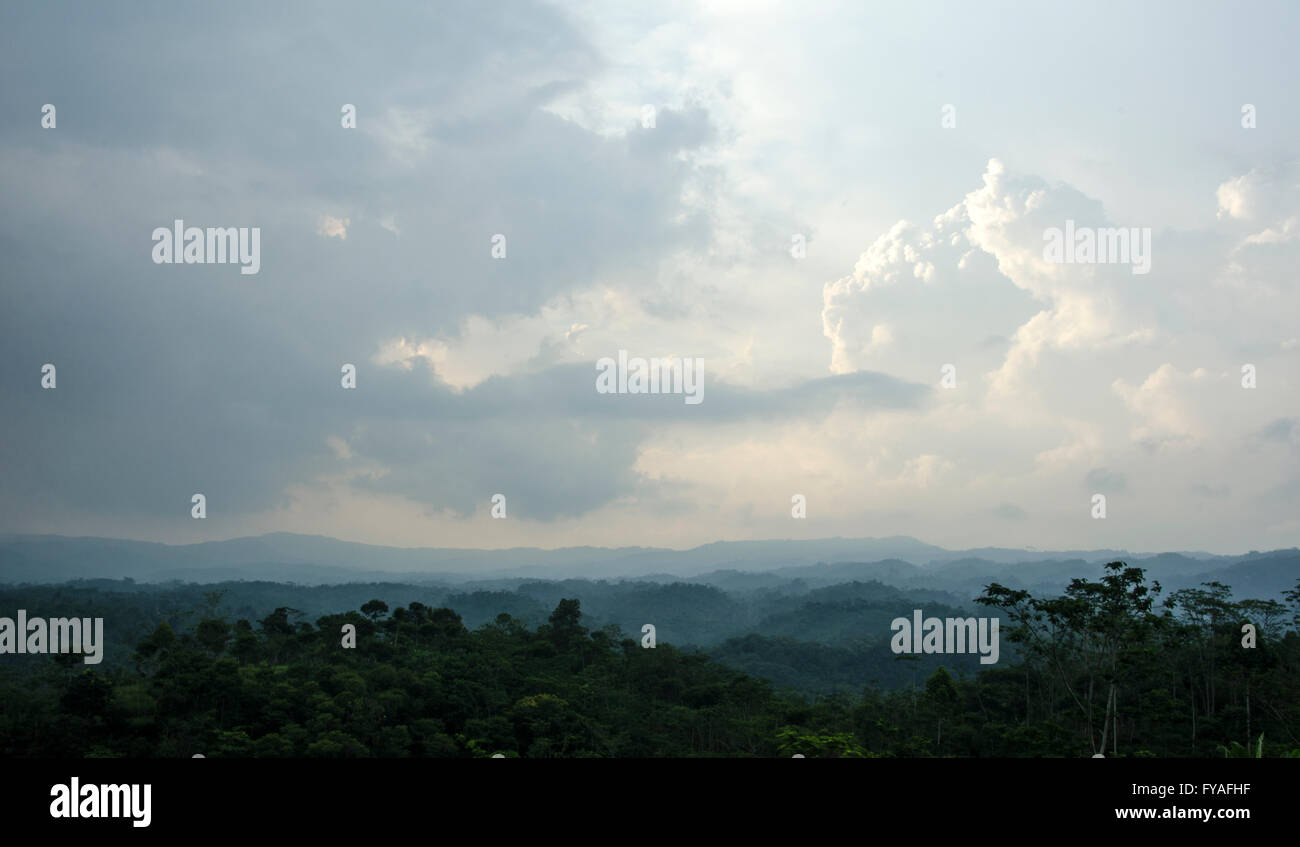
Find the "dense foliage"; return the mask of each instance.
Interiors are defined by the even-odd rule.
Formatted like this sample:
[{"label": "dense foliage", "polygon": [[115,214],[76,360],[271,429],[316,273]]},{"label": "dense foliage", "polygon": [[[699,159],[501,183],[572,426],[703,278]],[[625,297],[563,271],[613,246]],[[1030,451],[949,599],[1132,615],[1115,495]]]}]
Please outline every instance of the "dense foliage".
[{"label": "dense foliage", "polygon": [[[77,655],[10,657],[0,672],[0,756],[436,756],[912,756],[1085,756],[1103,748],[1108,756],[1300,755],[1300,586],[1277,601],[1233,601],[1228,587],[1214,583],[1173,593],[1166,601],[1140,570],[1116,562],[1099,581],[1076,579],[1060,597],[1040,598],[993,583],[980,599],[1002,617],[1006,644],[999,664],[965,676],[940,667],[890,690],[874,686],[817,696],[775,686],[698,652],[660,642],[651,650],[613,626],[587,627],[577,598],[561,598],[545,621],[533,627],[505,612],[471,630],[456,611],[415,601],[392,608],[377,598],[308,623],[293,607],[279,606],[255,623],[223,614],[221,592],[207,592],[202,603],[181,616],[153,590],[65,596],[59,614],[109,614],[142,632],[128,658],[88,669]],[[755,633],[716,648],[723,659],[748,654],[758,666],[799,667],[810,677],[836,675],[843,657],[888,649],[851,642],[838,646]],[[4,591],[5,604],[49,608],[49,593],[71,589],[39,586]],[[826,609],[795,625],[813,632],[828,626]],[[888,655],[887,660],[910,674],[917,657]],[[1245,621],[1257,627],[1256,647],[1242,646]],[[355,626],[355,648],[343,647],[343,625]]]}]

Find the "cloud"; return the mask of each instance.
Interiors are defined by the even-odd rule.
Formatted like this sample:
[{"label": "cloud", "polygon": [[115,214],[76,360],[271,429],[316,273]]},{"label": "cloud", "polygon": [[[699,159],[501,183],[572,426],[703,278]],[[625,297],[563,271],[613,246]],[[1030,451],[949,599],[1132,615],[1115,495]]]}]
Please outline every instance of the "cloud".
[{"label": "cloud", "polygon": [[318,220],[317,229],[317,234],[327,238],[336,238],[340,240],[346,240],[347,234],[347,228],[350,224],[350,218],[338,218],[326,215],[321,215]]},{"label": "cloud", "polygon": [[[1145,222],[1115,221],[1098,203],[1073,187],[1018,173],[993,159],[983,175],[982,184],[924,228],[900,221],[874,240],[849,275],[823,285],[823,334],[831,343],[829,370],[839,373],[869,366],[876,371],[938,374],[938,361],[955,364],[957,389],[936,391],[933,402],[910,413],[902,449],[931,453],[937,443],[955,459],[944,485],[967,492],[1004,492],[1056,504],[1064,477],[1084,478],[1089,489],[1120,493],[1140,478],[1148,498],[1143,511],[1158,512],[1153,496],[1174,503],[1187,490],[1288,490],[1280,472],[1242,456],[1265,408],[1279,410],[1287,388],[1275,384],[1267,394],[1240,390],[1237,373],[1241,362],[1269,361],[1262,372],[1289,384],[1289,370],[1279,358],[1289,338],[1274,315],[1289,296],[1279,274],[1276,285],[1251,285],[1252,273],[1281,271],[1280,261],[1293,247],[1283,239],[1250,238],[1261,231],[1285,232],[1294,192],[1280,172],[1256,173],[1220,191],[1219,201],[1254,222],[1246,226],[1223,214],[1213,234],[1154,232],[1152,274],[1136,277],[1127,266],[1050,264],[1043,259],[1044,231],[1072,219],[1079,226],[1139,225]],[[1277,420],[1257,440],[1278,442],[1290,432]],[[1004,457],[1002,467],[981,466],[977,448]],[[980,448],[953,439],[989,427]],[[873,344],[875,327],[889,327],[893,345]],[[1218,314],[1201,326],[1207,297]],[[1036,513],[1036,525],[1053,522],[1050,509]],[[1175,453],[1182,461],[1176,470],[1159,466]],[[1195,476],[1233,480],[1207,486]]]},{"label": "cloud", "polygon": [[[1130,293],[1134,284],[1129,266],[1051,264],[1043,257],[1044,232],[1071,220],[1088,227],[1111,226],[1099,204],[1069,186],[1051,186],[1039,178],[1011,173],[998,159],[992,159],[983,176],[983,184],[924,229],[901,221],[860,256],[852,275],[826,284],[823,294],[823,332],[832,342],[830,369],[842,373],[878,359],[879,328],[887,328],[890,337],[916,339],[907,349],[912,356],[919,348],[988,350],[989,333],[1011,337],[1010,348],[991,377],[995,390],[1014,394],[1045,351],[1122,345],[1152,339],[1152,329],[1142,320],[1146,311]],[[884,321],[901,307],[930,315],[925,325]]]},{"label": "cloud", "polygon": [[[60,89],[60,129],[31,141],[8,125],[0,129],[0,230],[6,243],[22,244],[12,307],[0,311],[0,356],[57,362],[60,387],[45,393],[22,372],[0,374],[4,429],[0,507],[12,525],[124,527],[152,526],[148,533],[217,533],[287,505],[289,493],[331,478],[404,492],[433,508],[481,497],[466,480],[489,482],[506,445],[519,445],[518,479],[566,476],[590,491],[557,501],[557,512],[586,509],[625,487],[642,428],[616,435],[562,416],[587,414],[577,398],[543,431],[516,404],[554,400],[519,387],[532,377],[567,392],[546,375],[545,345],[580,341],[531,320],[536,309],[593,291],[614,291],[619,301],[653,290],[663,259],[708,238],[707,187],[695,187],[690,151],[712,137],[705,111],[660,110],[661,141],[645,144],[587,131],[544,110],[545,103],[599,68],[600,60],[567,18],[547,5],[523,3],[506,16],[473,7],[372,16],[340,4],[308,25],[315,36],[303,40],[300,21],[267,20],[255,35],[221,20],[201,40],[226,44],[220,58],[198,44],[184,15],[122,12],[103,24],[111,40],[102,42],[85,15],[59,22],[60,45],[31,66],[6,65],[14,90]],[[149,259],[148,232],[178,216],[197,223],[262,227],[263,266],[257,278],[232,279],[223,265],[155,266]],[[67,52],[98,43],[106,73],[86,78],[73,72]],[[427,358],[445,382],[423,367],[403,371],[381,366],[392,349]],[[536,330],[528,345],[491,356],[515,320]],[[199,490],[210,498],[209,523],[188,522],[188,497]],[[425,436],[449,426],[462,446],[431,447]],[[494,261],[488,240],[496,231],[509,234],[509,256]],[[338,372],[345,361],[359,366],[357,390],[342,389]],[[357,105],[357,131],[338,124],[343,101]],[[208,107],[190,106],[214,78],[222,81]],[[508,377],[462,399],[449,386],[472,388],[491,377]],[[276,95],[250,96],[274,67]],[[589,365],[572,389],[594,395]],[[411,467],[439,470],[422,484],[409,479]],[[347,240],[348,251],[321,250],[321,239]],[[724,388],[716,402],[739,409],[753,398],[730,401]],[[388,447],[366,435],[393,427]],[[84,280],[94,278],[103,297],[86,297]],[[72,249],[60,241],[64,229],[76,232]],[[24,26],[45,32],[38,14]],[[159,49],[139,54],[142,37]]]},{"label": "cloud", "polygon": [[[1206,72],[1197,86],[1164,84],[1160,70],[1216,47],[1217,17],[1191,22],[1203,40],[1179,53],[1160,43],[1138,56],[1157,86],[1143,134],[1111,103],[1051,115],[1054,95],[1017,89],[1018,67],[975,62],[976,11],[937,38],[982,75],[954,133],[927,106],[950,101],[949,81],[898,38],[858,51],[849,26],[827,28],[793,10],[756,19],[737,6],[639,11],[521,2],[507,15],[478,5],[376,10],[327,1],[308,19],[237,2],[200,29],[181,6],[78,15],[36,6],[7,18],[19,47],[0,56],[0,108],[20,117],[48,99],[59,104],[57,131],[22,118],[0,124],[0,234],[7,260],[0,328],[0,529],[125,534],[181,540],[279,528],[413,544],[687,543],[771,534],[913,534],[941,544],[1004,544],[1009,519],[1024,544],[1221,550],[1294,533],[1295,365],[1300,165],[1251,146],[1257,135],[1178,119],[1196,109],[1185,94],[1232,103],[1228,84]],[[264,261],[255,279],[216,265],[152,265],[147,234],[179,216],[197,225],[260,226]],[[695,408],[672,396],[604,396],[594,392],[595,361],[624,349],[634,356],[702,357],[706,402]],[[1045,230],[1075,224],[1152,228],[1152,273],[1134,276],[1126,265],[1055,265],[1043,259]],[[1285,95],[1273,50],[1241,57],[1234,85]],[[1088,520],[1080,479],[1142,491],[1104,522]],[[1029,47],[1041,59],[1109,72],[1083,47]],[[1000,44],[1031,44],[1043,21],[1000,23]],[[493,521],[483,510],[493,492],[509,496],[511,520]],[[879,79],[868,110],[846,109],[865,79]],[[1296,118],[1273,109],[1265,137],[1284,137]],[[809,495],[809,519],[788,524],[792,492]],[[193,492],[209,495],[209,519],[188,518]],[[58,364],[59,388],[39,388],[39,367]],[[918,23],[903,13],[875,26],[906,33]],[[1242,364],[1256,365],[1258,389],[1240,387]],[[357,129],[340,126],[341,104],[357,106]],[[357,388],[339,385],[342,364],[358,366]],[[641,127],[641,104],[656,104],[656,127]],[[806,256],[790,255],[792,233],[806,236]],[[504,259],[490,252],[495,234],[507,239]]]},{"label": "cloud", "polygon": [[388,160],[404,169],[411,168],[428,160],[434,148],[432,109],[410,109],[391,105],[371,123],[366,125],[366,133],[372,137]]},{"label": "cloud", "polygon": [[1254,168],[1246,173],[1221,183],[1215,192],[1218,203],[1217,216],[1221,219],[1228,219],[1256,226],[1283,219],[1293,221],[1297,208],[1297,195],[1300,191],[1300,162],[1291,162],[1278,165]]},{"label": "cloud", "polygon": [[1120,379],[1114,381],[1113,388],[1138,420],[1132,431],[1134,441],[1152,448],[1167,446],[1193,446],[1205,436],[1198,428],[1186,397],[1189,392],[1197,390],[1198,384],[1207,379],[1207,370],[1199,368],[1187,373],[1180,373],[1171,363],[1164,363],[1139,386],[1133,386]]}]

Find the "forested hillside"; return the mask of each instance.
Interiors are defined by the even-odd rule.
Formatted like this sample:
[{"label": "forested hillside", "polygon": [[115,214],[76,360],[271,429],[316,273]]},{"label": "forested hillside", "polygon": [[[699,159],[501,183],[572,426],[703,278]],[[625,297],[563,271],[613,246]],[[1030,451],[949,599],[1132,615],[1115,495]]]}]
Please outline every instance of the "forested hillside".
[{"label": "forested hillside", "polygon": [[[338,586],[312,589],[343,604],[312,621],[287,604],[253,618],[226,613],[246,602],[207,587],[61,586],[8,588],[0,596],[4,609],[105,617],[107,632],[134,633],[131,646],[116,641],[103,665],[88,667],[78,655],[6,656],[0,675],[0,753],[7,756],[491,756],[1085,756],[1104,748],[1107,756],[1300,755],[1300,586],[1276,599],[1233,601],[1228,586],[1214,583],[1165,595],[1140,569],[1115,562],[1099,580],[1077,579],[1057,597],[991,584],[980,598],[983,612],[1001,618],[1004,644],[999,664],[981,667],[970,655],[896,655],[889,650],[887,614],[907,616],[915,599],[861,585],[802,599],[790,609],[763,615],[750,631],[703,651],[682,649],[663,636],[653,648],[642,646],[640,633],[584,617],[584,599],[561,596],[539,624],[508,610],[543,589],[450,596],[446,607],[408,598],[409,586]],[[855,666],[890,668],[889,678],[856,685]],[[495,601],[503,611],[470,627],[457,602],[480,617]],[[298,587],[260,585],[258,597],[293,596]],[[344,625],[355,627],[355,647],[345,646]],[[710,610],[709,594],[683,593]],[[1245,646],[1244,625],[1255,627],[1254,646]],[[737,615],[752,607],[732,598]],[[929,603],[925,614],[949,613]],[[949,672],[963,658],[967,671]]]},{"label": "forested hillside", "polygon": [[932,591],[905,592],[876,582],[857,582],[810,590],[801,580],[789,580],[757,590],[729,590],[702,584],[576,580],[491,580],[478,587],[384,583],[306,586],[269,582],[232,582],[209,585],[179,584],[150,585],[124,580],[80,581],[63,585],[0,588],[0,608],[56,609],[61,613],[106,618],[106,666],[128,665],[138,641],[164,619],[175,631],[187,631],[204,616],[259,621],[277,608],[295,609],[308,621],[381,597],[393,608],[413,603],[454,609],[471,631],[507,613],[531,629],[541,626],[562,598],[580,599],[585,624],[594,630],[612,626],[637,635],[645,623],[654,624],[659,640],[686,650],[698,648],[726,657],[729,664],[808,694],[854,691],[869,684],[887,687],[908,684],[943,665],[973,671],[978,664],[974,656],[921,656],[901,665],[888,649],[890,620],[919,606],[931,614],[975,614],[976,606],[953,595]]}]

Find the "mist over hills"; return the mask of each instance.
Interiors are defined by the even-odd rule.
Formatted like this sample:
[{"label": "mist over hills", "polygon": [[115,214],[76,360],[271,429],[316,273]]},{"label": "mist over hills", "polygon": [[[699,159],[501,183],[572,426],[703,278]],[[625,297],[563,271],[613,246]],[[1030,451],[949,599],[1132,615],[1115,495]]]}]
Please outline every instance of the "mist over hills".
[{"label": "mist over hills", "polygon": [[[892,620],[918,609],[939,617],[988,614],[975,600],[991,582],[1029,590],[1037,596],[1057,594],[1075,578],[1100,579],[1104,563],[1120,559],[1140,566],[1168,593],[1214,580],[1229,585],[1237,598],[1277,598],[1300,578],[1300,549],[1218,556],[1201,553],[1135,554],[1114,550],[1052,552],[998,548],[952,551],[908,538],[720,542],[686,550],[639,547],[487,550],[394,548],[345,542],[325,537],[278,534],[188,545],[56,536],[0,535],[0,608],[37,608],[47,615],[97,615],[109,618],[108,665],[129,667],[136,647],[163,619],[179,632],[192,627],[211,597],[219,597],[216,613],[256,623],[281,606],[308,621],[357,609],[373,598],[398,607],[451,608],[471,631],[494,622],[503,613],[531,628],[542,627],[563,599],[579,599],[586,626],[638,635],[646,622],[656,625],[660,642],[705,651],[714,660],[808,696],[875,685],[888,689],[917,684],[942,665],[961,677],[982,669],[976,655],[896,656],[889,647]],[[1015,645],[1002,645],[1006,661],[1014,660]],[[0,657],[0,667],[19,659]]]},{"label": "mist over hills", "polygon": [[142,582],[275,581],[311,585],[385,581],[507,588],[521,580],[635,580],[655,582],[696,582],[739,592],[776,588],[796,580],[812,589],[848,582],[872,580],[905,589],[930,589],[972,596],[990,582],[1035,589],[1058,589],[1076,577],[1096,578],[1105,562],[1120,559],[1139,564],[1170,590],[1213,580],[1225,582],[1241,593],[1267,597],[1292,586],[1300,570],[1300,549],[1218,556],[1202,552],[1134,553],[1115,549],[1047,551],[987,547],[969,550],[949,550],[908,537],[717,542],[685,550],[638,547],[515,548],[499,550],[385,547],[289,533],[272,533],[260,536],[184,545],[102,538],[43,535],[0,534],[0,583],[53,583],[81,579],[131,579]]}]

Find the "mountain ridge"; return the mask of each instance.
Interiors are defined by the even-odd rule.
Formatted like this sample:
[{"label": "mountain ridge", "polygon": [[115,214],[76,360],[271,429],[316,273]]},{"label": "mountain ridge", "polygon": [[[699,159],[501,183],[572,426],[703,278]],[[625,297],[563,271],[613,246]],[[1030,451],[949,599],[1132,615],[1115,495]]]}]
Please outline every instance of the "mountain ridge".
[{"label": "mountain ridge", "polygon": [[0,583],[53,582],[90,578],[129,578],[146,582],[251,579],[324,584],[380,580],[465,582],[486,579],[622,579],[700,581],[729,572],[756,577],[847,580],[865,578],[918,587],[969,585],[1010,578],[1025,584],[1059,584],[1114,559],[1145,563],[1154,578],[1179,580],[1201,573],[1217,573],[1249,561],[1300,555],[1296,548],[1232,555],[1201,553],[1133,553],[1116,549],[1047,551],[989,547],[953,551],[906,536],[712,542],[683,550],[637,546],[609,548],[586,546],[549,549],[532,547],[492,549],[382,546],[340,540],[325,536],[278,532],[223,540],[174,545],[159,542],[79,536],[0,533]]}]

